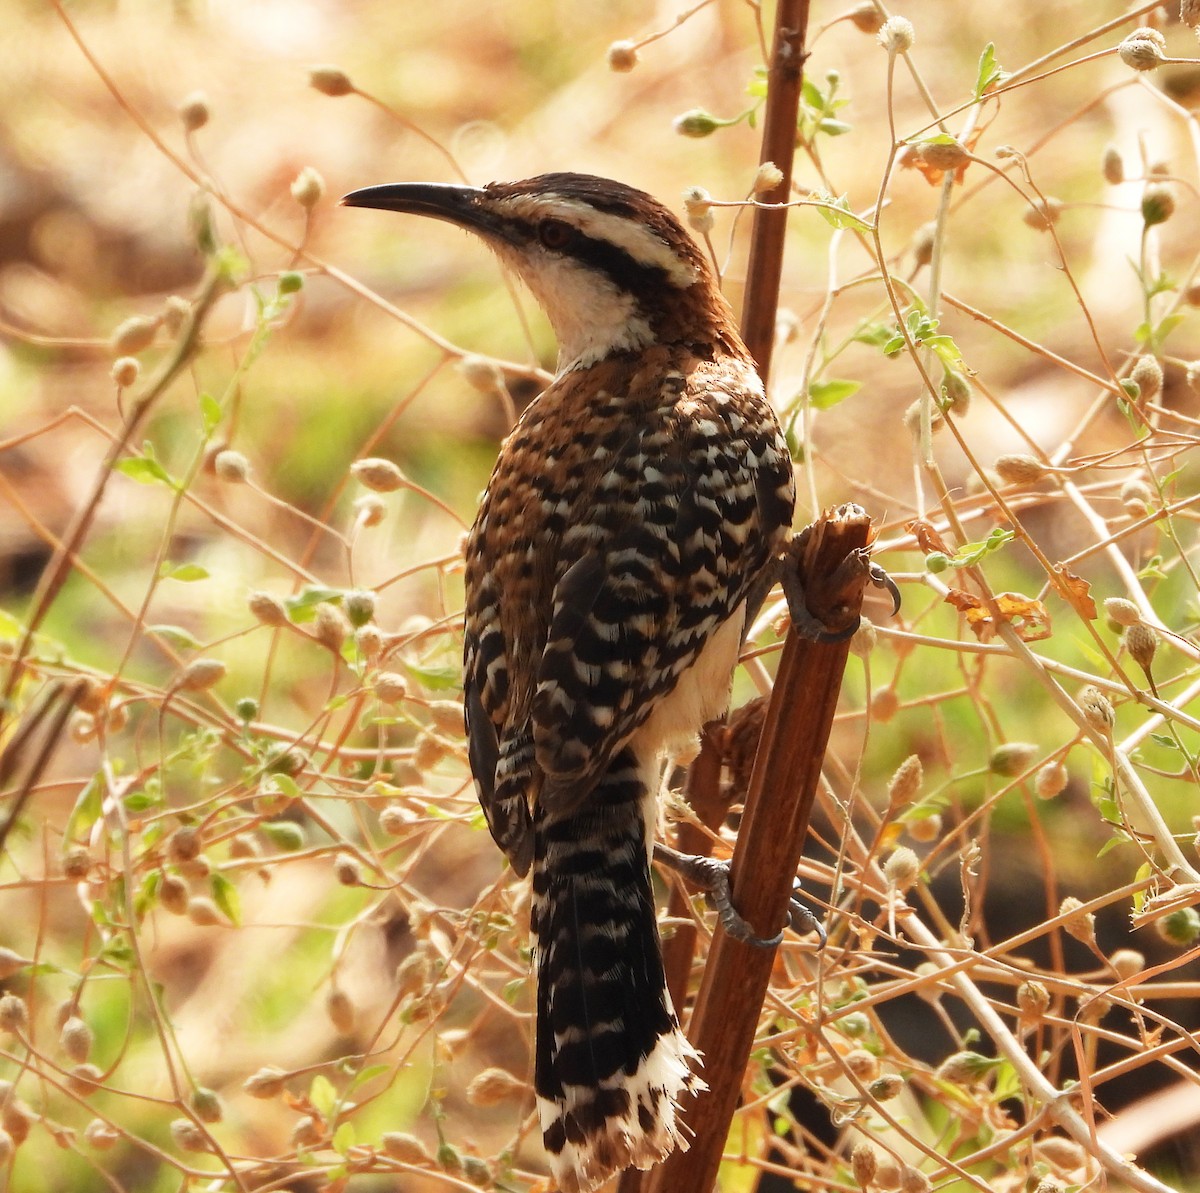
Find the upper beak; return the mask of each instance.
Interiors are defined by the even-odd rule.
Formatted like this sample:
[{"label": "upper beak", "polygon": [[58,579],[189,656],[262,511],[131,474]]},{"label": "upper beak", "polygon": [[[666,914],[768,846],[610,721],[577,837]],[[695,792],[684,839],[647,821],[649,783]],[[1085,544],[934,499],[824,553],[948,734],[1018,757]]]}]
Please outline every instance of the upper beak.
[{"label": "upper beak", "polygon": [[400,183],[371,186],[354,191],[343,197],[342,204],[347,206],[378,209],[437,218],[476,232],[496,231],[495,222],[489,211],[480,203],[486,192],[479,188],[450,184],[426,183]]}]

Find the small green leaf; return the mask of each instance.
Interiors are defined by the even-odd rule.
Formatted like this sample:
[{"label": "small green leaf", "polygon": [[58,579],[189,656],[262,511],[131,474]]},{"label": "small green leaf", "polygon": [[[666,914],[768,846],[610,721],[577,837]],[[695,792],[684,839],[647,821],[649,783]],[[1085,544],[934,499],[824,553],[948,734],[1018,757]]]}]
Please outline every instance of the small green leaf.
[{"label": "small green leaf", "polygon": [[64,835],[65,842],[72,842],[85,839],[102,812],[103,794],[103,786],[98,776],[94,776],[84,788],[77,799],[68,819]]},{"label": "small green leaf", "polygon": [[7,640],[16,640],[23,632],[23,627],[17,618],[0,608],[0,638]]},{"label": "small green leaf", "polygon": [[298,625],[312,620],[317,606],[323,602],[339,602],[345,593],[340,589],[316,585],[309,585],[294,595],[284,599],[284,604],[290,619]]},{"label": "small green leaf", "polygon": [[1151,740],[1162,747],[1174,751],[1179,751],[1180,747],[1174,739],[1167,735],[1155,733],[1150,733]]},{"label": "small green leaf", "polygon": [[210,887],[214,901],[218,907],[235,926],[241,923],[240,895],[236,886],[226,877],[222,874],[214,871],[210,876]]},{"label": "small green leaf", "polygon": [[882,347],[890,342],[894,335],[894,329],[882,323],[871,323],[860,328],[851,338],[852,342],[857,342],[876,347]]},{"label": "small green leaf", "polygon": [[356,1143],[356,1132],[353,1122],[345,1121],[339,1125],[333,1136],[332,1143],[333,1149],[344,1157]]},{"label": "small green leaf", "polygon": [[210,394],[206,392],[200,395],[199,402],[205,434],[210,434],[221,423],[223,416],[223,412],[220,402]]},{"label": "small green leaf", "polygon": [[818,130],[830,136],[839,136],[851,132],[854,126],[847,122],[832,118],[826,117],[819,121],[818,126]]},{"label": "small green leaf", "polygon": [[203,566],[193,563],[173,564],[168,561],[164,561],[160,568],[159,575],[161,579],[170,579],[182,582],[193,582],[209,578],[210,573]]},{"label": "small green leaf", "polygon": [[160,805],[162,801],[161,795],[157,796],[145,791],[137,791],[126,795],[122,801],[126,810],[132,813],[140,813]]},{"label": "small green leaf", "polygon": [[836,229],[856,228],[869,230],[870,225],[850,210],[847,195],[836,197],[826,194],[813,195],[819,203],[817,210],[824,220]]},{"label": "small green leaf", "polygon": [[862,386],[862,382],[846,379],[830,379],[811,382],[808,388],[810,403],[818,409],[828,409],[856,393]]},{"label": "small green leaf", "polygon": [[138,483],[149,485],[162,483],[173,489],[177,488],[176,482],[156,460],[145,456],[135,456],[118,461],[115,466],[116,470]]},{"label": "small green leaf", "polygon": [[184,649],[194,650],[199,648],[201,644],[190,632],[179,626],[168,624],[155,624],[146,627],[146,632],[166,639],[175,645]]},{"label": "small green leaf", "polygon": [[304,831],[299,825],[291,821],[283,820],[263,822],[259,827],[264,836],[278,849],[284,852],[293,852],[302,848],[305,843]]},{"label": "small green leaf", "polygon": [[365,1084],[378,1077],[383,1076],[391,1072],[391,1067],[383,1064],[379,1064],[366,1067],[352,1077],[349,1088],[352,1089]]},{"label": "small green leaf", "polygon": [[337,1095],[335,1087],[323,1074],[318,1073],[313,1077],[309,1091],[309,1099],[313,1106],[326,1118],[330,1117],[337,1100]]},{"label": "small green leaf", "polygon": [[461,682],[461,676],[457,667],[436,668],[432,667],[424,667],[406,662],[404,666],[406,671],[426,687],[432,690],[441,690],[457,688]]},{"label": "small green leaf", "polygon": [[989,42],[985,47],[980,57],[974,96],[976,100],[981,99],[991,85],[1000,80],[1004,73],[996,61],[994,43]]}]

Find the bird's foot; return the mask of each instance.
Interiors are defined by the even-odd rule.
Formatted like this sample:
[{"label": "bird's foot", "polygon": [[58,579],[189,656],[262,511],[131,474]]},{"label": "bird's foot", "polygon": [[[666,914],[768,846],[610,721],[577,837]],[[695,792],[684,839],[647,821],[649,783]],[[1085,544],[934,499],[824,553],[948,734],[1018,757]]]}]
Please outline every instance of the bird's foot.
[{"label": "bird's foot", "polygon": [[[730,863],[706,856],[682,853],[657,842],[654,847],[654,858],[670,867],[703,892],[716,911],[726,934],[743,943],[760,948],[774,948],[782,941],[785,928],[770,938],[757,936],[750,925],[733,906],[730,879]],[[787,926],[802,934],[816,931],[823,947],[826,936],[824,927],[805,904],[794,894],[789,902]],[[794,891],[800,891],[799,879],[794,881]]]}]

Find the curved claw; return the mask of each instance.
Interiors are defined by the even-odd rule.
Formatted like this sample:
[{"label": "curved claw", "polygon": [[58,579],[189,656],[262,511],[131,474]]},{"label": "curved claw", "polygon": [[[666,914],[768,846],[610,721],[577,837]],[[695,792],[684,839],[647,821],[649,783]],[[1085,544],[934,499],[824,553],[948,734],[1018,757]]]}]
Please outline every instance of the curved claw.
[{"label": "curved claw", "polygon": [[878,564],[872,561],[869,566],[868,574],[871,583],[876,587],[886,589],[893,599],[892,617],[899,613],[901,606],[901,593],[896,583],[886,571]]}]

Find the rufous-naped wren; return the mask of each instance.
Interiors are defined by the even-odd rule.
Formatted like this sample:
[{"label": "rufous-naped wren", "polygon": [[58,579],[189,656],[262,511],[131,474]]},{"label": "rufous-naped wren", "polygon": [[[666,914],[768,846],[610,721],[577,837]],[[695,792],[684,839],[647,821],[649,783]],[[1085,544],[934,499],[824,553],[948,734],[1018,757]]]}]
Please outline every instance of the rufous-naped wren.
[{"label": "rufous-naped wren", "polygon": [[471,767],[491,833],[520,875],[532,867],[532,921],[537,972],[535,1082],[545,1146],[557,1184],[567,1193],[588,1193],[624,1166],[649,1167],[686,1142],[675,1104],[683,1091],[702,1089],[697,1055],[680,1030],[665,984],[649,869],[663,756],[688,748],[703,724],[725,712],[747,615],[792,527],[795,490],[790,451],[705,254],[666,207],[640,190],[601,177],[557,173],[481,187],[403,183],[370,187],[347,196],[346,204],[435,217],[476,233],[524,280],[548,315],[560,345],[557,373],[504,442],[466,546],[465,705]]}]

